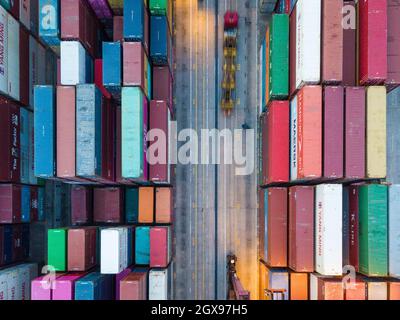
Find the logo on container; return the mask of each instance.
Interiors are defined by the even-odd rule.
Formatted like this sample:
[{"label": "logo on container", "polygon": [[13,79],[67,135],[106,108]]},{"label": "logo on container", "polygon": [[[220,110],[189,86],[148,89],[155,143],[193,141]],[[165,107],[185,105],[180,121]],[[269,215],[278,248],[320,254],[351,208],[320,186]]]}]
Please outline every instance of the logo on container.
[{"label": "logo on container", "polygon": [[354,289],[354,288],[356,281],[356,271],[354,266],[351,265],[347,265],[343,267],[343,273],[345,276],[344,275],[342,281],[344,288],[345,289]]},{"label": "logo on container", "polygon": [[42,288],[45,290],[55,289],[56,287],[56,281],[55,283],[56,277],[56,271],[54,266],[48,265],[46,265],[42,268],[41,272],[45,275],[41,283]]},{"label": "logo on container", "polygon": [[356,9],[354,6],[350,5],[344,5],[342,9],[343,18],[342,21],[342,25],[343,29],[348,30],[355,30],[356,28],[356,24],[357,18],[356,13]]}]

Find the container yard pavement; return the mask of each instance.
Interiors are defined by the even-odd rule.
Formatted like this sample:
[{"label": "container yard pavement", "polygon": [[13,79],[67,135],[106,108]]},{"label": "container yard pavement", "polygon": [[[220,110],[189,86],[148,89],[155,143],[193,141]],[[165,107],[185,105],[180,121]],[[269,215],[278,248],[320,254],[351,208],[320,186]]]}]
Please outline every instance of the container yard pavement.
[{"label": "container yard pavement", "polygon": [[[190,128],[198,132],[202,129],[257,129],[257,1],[176,0],[175,9],[176,28],[175,33],[176,62],[175,81],[176,116],[179,130]],[[257,241],[257,195],[256,168],[250,176],[236,176],[234,165],[186,165],[178,164],[176,171],[176,220],[175,233],[176,237],[175,282],[174,299],[226,299],[227,285],[227,255],[232,253],[238,256],[237,271],[245,287],[255,299],[258,294]],[[227,10],[237,10],[239,14],[237,69],[236,86],[236,104],[230,116],[226,116],[220,106],[223,63],[223,16]]]}]

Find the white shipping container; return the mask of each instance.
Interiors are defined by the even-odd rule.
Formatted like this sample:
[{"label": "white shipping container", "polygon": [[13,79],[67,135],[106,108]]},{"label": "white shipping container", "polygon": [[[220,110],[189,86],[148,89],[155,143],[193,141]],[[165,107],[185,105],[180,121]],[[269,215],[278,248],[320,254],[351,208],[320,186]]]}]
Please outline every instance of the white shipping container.
[{"label": "white shipping container", "polygon": [[156,270],[158,269],[154,269],[150,271],[149,276],[149,300],[168,300],[168,283],[169,273],[168,269]]},{"label": "white shipping container", "polygon": [[317,275],[313,274],[310,274],[310,300],[318,300],[318,279]]},{"label": "white shipping container", "polygon": [[4,8],[0,5],[0,92],[4,93],[4,94],[8,95],[8,14]]},{"label": "white shipping container", "polygon": [[20,292],[19,295],[21,298],[21,300],[30,300],[31,290],[31,281],[37,277],[38,275],[38,268],[37,264],[33,263],[29,263],[27,264],[23,264],[19,266],[18,265],[19,273],[19,288]]},{"label": "white shipping container", "polygon": [[29,37],[29,104],[32,108],[33,107],[34,101],[33,96],[34,98],[34,86],[39,83],[38,82],[38,57],[37,53],[38,47],[38,43],[34,37],[30,36]]},{"label": "white shipping container", "polygon": [[8,296],[7,275],[6,277],[6,275],[5,270],[1,271],[0,272],[0,301],[2,301],[7,300]]},{"label": "white shipping container", "polygon": [[393,277],[400,277],[400,185],[391,185],[389,188],[389,205],[388,209],[389,218],[388,216],[389,248],[389,275]]},{"label": "white shipping container", "polygon": [[339,184],[324,184],[316,186],[316,199],[315,204],[316,220],[315,244],[316,248],[315,252],[316,272],[322,275],[333,276],[342,275],[342,225],[343,207],[342,209],[343,187]]},{"label": "white shipping container", "polygon": [[19,39],[20,33],[19,29],[20,27],[18,21],[10,15],[8,17],[8,35],[9,33],[8,42],[8,95],[16,100],[20,100],[20,73],[19,44],[20,40]]},{"label": "white shipping container", "polygon": [[105,229],[101,230],[101,262],[100,260],[102,274],[117,274],[121,272],[127,268],[127,228],[114,228],[112,229]]},{"label": "white shipping container", "polygon": [[296,39],[296,51],[297,55],[296,66],[296,87],[300,88],[305,84],[316,84],[320,83],[321,73],[321,0],[298,0],[297,3],[296,18],[297,22]]},{"label": "white shipping container", "polygon": [[19,0],[20,2],[20,16],[19,18],[21,23],[29,30],[30,30],[30,14],[31,16],[30,9],[30,0]]},{"label": "white shipping container", "polygon": [[76,85],[85,83],[86,67],[85,59],[86,55],[84,47],[77,41],[61,41],[61,85]]},{"label": "white shipping container", "polygon": [[369,279],[367,283],[368,293],[368,300],[387,300],[387,283],[382,281],[375,281],[371,279]]},{"label": "white shipping container", "polygon": [[291,127],[290,132],[291,130],[290,149],[290,170],[291,180],[293,181],[297,180],[297,172],[298,166],[297,151],[298,145],[297,141],[298,137],[298,133],[297,112],[297,96],[296,96],[292,99],[291,104]]},{"label": "white shipping container", "polygon": [[21,300],[21,296],[20,295],[21,291],[19,289],[19,272],[18,268],[14,267],[5,270],[7,281],[7,299],[5,300],[13,300],[13,301],[17,300]]}]

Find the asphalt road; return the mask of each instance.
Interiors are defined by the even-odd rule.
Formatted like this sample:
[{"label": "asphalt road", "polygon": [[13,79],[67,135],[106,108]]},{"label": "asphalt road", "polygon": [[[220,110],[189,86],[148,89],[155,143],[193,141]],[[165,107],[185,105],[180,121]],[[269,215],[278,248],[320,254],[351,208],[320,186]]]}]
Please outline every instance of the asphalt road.
[{"label": "asphalt road", "polygon": [[[257,130],[257,43],[258,39],[257,18],[257,0],[242,1],[238,0],[175,0],[175,59],[176,63],[174,92],[178,130],[190,128],[195,130],[200,138],[200,129],[242,129],[243,127]],[[175,270],[174,275],[175,282],[174,299],[225,299],[227,294],[226,259],[228,253],[235,253],[238,257],[238,273],[246,289],[251,291],[252,296],[256,298],[258,287],[257,250],[257,194],[256,167],[251,175],[243,176],[235,176],[235,166],[229,164],[189,165],[178,164],[176,168]],[[220,108],[223,61],[223,17],[227,9],[237,10],[240,16],[238,41],[236,106],[231,116],[226,116]],[[257,145],[254,140],[253,154]]]}]

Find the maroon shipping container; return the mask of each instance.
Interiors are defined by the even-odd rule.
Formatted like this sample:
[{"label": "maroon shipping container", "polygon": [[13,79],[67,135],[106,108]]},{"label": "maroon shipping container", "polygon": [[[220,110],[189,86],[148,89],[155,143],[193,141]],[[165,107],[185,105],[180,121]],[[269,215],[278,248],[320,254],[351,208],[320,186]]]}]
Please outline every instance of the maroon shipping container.
[{"label": "maroon shipping container", "polygon": [[322,81],[325,83],[341,83],[343,78],[342,70],[343,72],[343,29],[342,24],[343,16],[342,12],[343,8],[343,0],[323,0],[322,5]]},{"label": "maroon shipping container", "polygon": [[314,186],[294,186],[289,189],[289,267],[296,272],[314,272]]},{"label": "maroon shipping container", "polygon": [[287,249],[288,227],[288,192],[287,188],[268,188],[268,202],[267,235],[267,244],[268,248],[267,250],[268,254],[266,263],[271,267],[287,267]]},{"label": "maroon shipping container", "polygon": [[31,220],[34,221],[38,221],[38,187],[36,186],[30,186],[30,212]]},{"label": "maroon shipping container", "polygon": [[4,227],[0,225],[0,265],[1,267],[4,263]]},{"label": "maroon shipping container", "polygon": [[153,100],[159,100],[166,101],[171,110],[171,114],[173,114],[173,79],[172,75],[168,66],[158,67],[154,66],[153,69]]},{"label": "maroon shipping container", "polygon": [[57,136],[57,178],[76,179],[76,124],[75,120],[76,116],[76,96],[75,87],[71,86],[58,86],[57,89]]},{"label": "maroon shipping container", "polygon": [[21,186],[17,185],[5,184],[0,186],[0,224],[12,224],[21,222]]},{"label": "maroon shipping container", "polygon": [[10,3],[11,8],[10,9],[11,14],[18,20],[19,20],[20,12],[20,0],[12,0],[14,1],[9,1]]},{"label": "maroon shipping container", "polygon": [[113,41],[116,42],[121,41],[121,43],[124,39],[123,32],[123,16],[114,16],[113,21]]},{"label": "maroon shipping container", "polygon": [[360,54],[359,59],[359,64],[360,68],[359,73],[359,79],[361,85],[383,84],[387,78],[387,8],[387,0],[359,0],[359,50]]},{"label": "maroon shipping container", "polygon": [[147,300],[147,273],[143,272],[133,272],[120,281],[120,300]]},{"label": "maroon shipping container", "polygon": [[150,268],[167,268],[170,262],[171,253],[170,255],[171,245],[170,231],[169,227],[154,227],[150,229]]},{"label": "maroon shipping container", "polygon": [[359,186],[355,185],[349,186],[349,261],[350,265],[354,266],[357,272],[359,271]]},{"label": "maroon shipping container", "polygon": [[[169,183],[169,166],[168,151],[169,143],[168,145],[169,137],[169,123],[170,115],[168,107],[166,101],[156,101],[152,100],[150,103],[150,130],[162,130],[165,134],[165,144],[161,145],[162,140],[158,137],[152,141],[150,139],[150,150],[154,144],[158,147],[158,151],[155,155],[158,159],[146,159],[149,161],[150,181],[158,183]],[[159,163],[152,164],[155,162],[161,162]],[[164,150],[159,149],[164,147]]]},{"label": "maroon shipping container", "polygon": [[116,110],[112,100],[108,99],[103,99],[102,102],[103,103],[102,110],[102,165],[102,171],[104,179],[110,182],[114,182],[115,180],[115,132]]},{"label": "maroon shipping container", "polygon": [[19,54],[20,60],[20,100],[21,104],[25,106],[29,106],[29,34],[25,28],[21,27],[20,30]]},{"label": "maroon shipping container", "polygon": [[258,212],[258,239],[259,245],[258,250],[259,258],[266,260],[266,257],[264,257],[265,247],[265,204],[264,197],[266,190],[260,188],[258,191],[258,201],[259,205]]},{"label": "maroon shipping container", "polygon": [[344,140],[344,133],[343,135],[344,127],[344,91],[343,87],[335,87],[329,86],[324,88],[324,160],[323,165],[325,178],[343,178]]},{"label": "maroon shipping container", "polygon": [[62,0],[61,3],[61,38],[64,40],[77,40],[84,44],[85,40],[86,32],[85,28],[87,23],[85,20],[87,7],[84,0]]},{"label": "maroon shipping container", "polygon": [[122,223],[122,214],[123,194],[122,189],[118,188],[94,188],[94,223]]},{"label": "maroon shipping container", "polygon": [[123,42],[123,84],[126,86],[139,86],[146,95],[147,93],[147,88],[146,84],[147,80],[147,77],[145,73],[145,67],[147,67],[147,63],[146,54],[142,45],[141,42]]},{"label": "maroon shipping container", "polygon": [[290,34],[289,32],[290,40],[290,47],[289,45],[290,51],[290,57],[289,61],[290,73],[290,96],[293,96],[296,92],[297,88],[296,83],[296,69],[297,51],[296,53],[297,43],[296,35],[297,29],[297,6],[294,6],[294,7],[290,16]]},{"label": "maroon shipping container", "polygon": [[78,225],[87,224],[92,221],[93,213],[93,192],[91,188],[82,186],[72,186],[71,191],[71,221],[72,225]]},{"label": "maroon shipping container", "polygon": [[366,126],[365,119],[365,88],[361,87],[346,87],[345,108],[345,177],[349,179],[361,179],[365,177],[365,130]]},{"label": "maroon shipping container", "polygon": [[388,75],[386,83],[390,89],[392,89],[400,84],[400,2],[397,0],[387,0],[388,2],[388,42]]},{"label": "maroon shipping container", "polygon": [[79,271],[83,272],[88,270],[95,266],[97,261],[96,257],[97,243],[97,227],[85,227],[87,228],[72,229],[68,230],[68,271]]},{"label": "maroon shipping container", "polygon": [[0,96],[0,149],[3,155],[0,164],[0,182],[19,182],[20,178],[20,111],[19,107],[6,98]]},{"label": "maroon shipping container", "polygon": [[[357,64],[358,66],[357,57],[357,23],[355,23],[348,28],[344,28],[343,31],[343,83],[342,81],[343,86],[357,86]],[[344,4],[349,7],[349,11],[345,11],[346,17],[352,14],[352,12],[356,12],[356,6],[355,1],[348,1]],[[355,9],[350,9],[350,7],[354,8]]]}]

